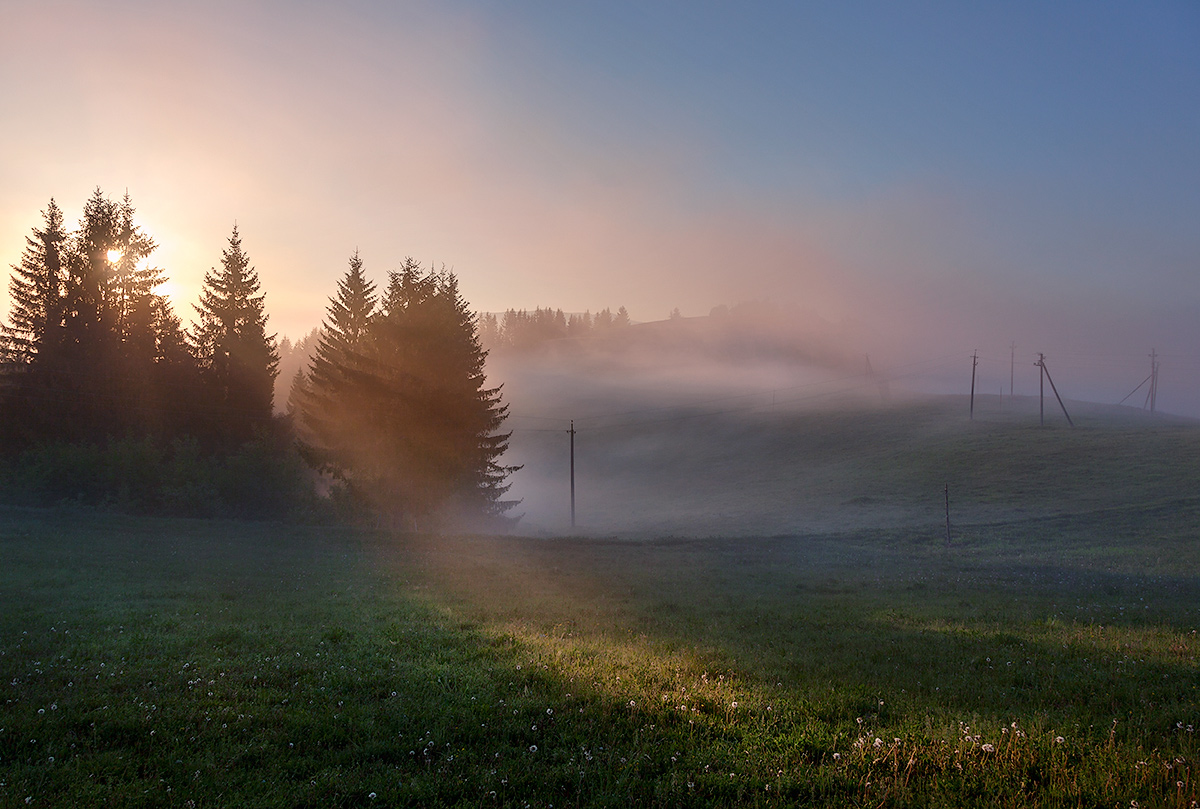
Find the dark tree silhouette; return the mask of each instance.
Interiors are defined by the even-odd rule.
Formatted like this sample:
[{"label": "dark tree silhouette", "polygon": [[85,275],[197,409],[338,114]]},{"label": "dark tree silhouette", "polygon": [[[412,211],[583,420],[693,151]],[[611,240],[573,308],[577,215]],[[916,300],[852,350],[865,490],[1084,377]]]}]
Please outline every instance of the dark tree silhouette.
[{"label": "dark tree silhouette", "polygon": [[589,309],[582,314],[572,314],[567,321],[567,335],[574,338],[586,336],[592,330],[592,317]]},{"label": "dark tree silhouette", "polygon": [[10,361],[31,363],[46,346],[48,330],[56,329],[61,323],[60,297],[63,284],[62,270],[63,252],[66,247],[67,234],[64,228],[63,214],[52,198],[43,214],[44,228],[33,228],[32,235],[26,237],[26,248],[18,265],[13,265],[9,286],[10,302],[9,323],[0,325],[0,333],[3,337],[5,352]]},{"label": "dark tree silhouette", "polygon": [[[487,388],[484,372],[485,351],[479,346],[475,318],[462,298],[453,273],[422,272],[417,263],[407,258],[400,270],[390,274],[380,313],[369,319],[368,340],[360,350],[325,351],[336,371],[319,370],[325,359],[315,360],[301,404],[301,422],[307,438],[306,456],[392,520],[412,526],[452,514],[497,520],[515,504],[502,498],[508,488],[504,481],[513,469],[498,462],[507,447],[508,434],[497,432],[507,415],[498,388]],[[353,265],[330,306],[326,329],[329,334],[345,334],[345,323],[335,319],[354,309],[350,290],[360,290],[357,306],[361,312],[367,301]]]},{"label": "dark tree silhouette", "polygon": [[179,417],[191,361],[178,352],[181,333],[168,301],[153,290],[165,280],[161,271],[144,263],[156,245],[134,222],[135,210],[127,193],[121,201],[108,200],[97,188],[85,205],[77,231],[65,234],[62,214],[53,199],[44,214],[45,226],[32,232],[20,265],[15,267],[9,284],[14,306],[3,332],[11,363],[7,372],[3,408],[7,427],[24,442],[48,438],[67,440],[99,440],[106,437],[159,432],[173,429]]},{"label": "dark tree silhouette", "polygon": [[67,274],[64,292],[64,337],[72,354],[92,360],[98,357],[106,359],[127,352],[125,344],[138,327],[135,322],[138,312],[146,313],[152,306],[147,300],[155,296],[153,290],[165,280],[160,269],[137,266],[156,248],[156,244],[133,223],[134,209],[127,193],[120,202],[108,200],[98,187],[85,205],[79,228],[74,235],[66,266]]},{"label": "dark tree silhouette", "polygon": [[212,270],[205,276],[199,304],[194,306],[199,316],[192,333],[193,348],[216,416],[215,433],[226,440],[245,441],[270,423],[272,415],[273,387],[279,360],[273,335],[266,335],[266,314],[258,276],[243,249],[236,224],[229,239],[229,247],[223,251],[221,268]]},{"label": "dark tree silhouette", "polygon": [[[98,188],[86,203],[77,230],[67,234],[58,206],[52,199],[11,277],[11,315],[0,331],[0,473],[15,484],[3,493],[28,502],[53,503],[65,499],[132,510],[191,514],[286,515],[291,508],[315,506],[308,477],[287,437],[273,431],[262,440],[243,443],[257,423],[269,420],[275,360],[254,272],[247,264],[235,231],[221,271],[210,274],[201,309],[200,344],[211,348],[202,380],[189,340],[167,298],[154,292],[165,276],[146,261],[156,245],[136,224],[130,196],[110,202]],[[197,437],[214,440],[203,454]],[[218,395],[208,396],[209,382]]]},{"label": "dark tree silhouette", "polygon": [[356,251],[349,261],[349,268],[345,277],[338,283],[338,296],[330,301],[327,318],[319,339],[313,369],[315,373],[346,365],[348,360],[363,357],[370,340],[370,327],[375,316],[378,299],[375,285],[364,276],[362,259]]},{"label": "dark tree silhouette", "polygon": [[355,435],[360,426],[356,413],[364,406],[361,389],[371,349],[371,325],[376,314],[377,300],[375,284],[364,277],[362,260],[356,251],[350,260],[346,274],[338,283],[337,296],[331,299],[318,339],[317,347],[308,371],[301,369],[293,380],[289,403],[289,410],[305,457],[315,468],[336,474],[354,463],[353,457],[347,454],[348,449],[370,441],[369,435]]}]

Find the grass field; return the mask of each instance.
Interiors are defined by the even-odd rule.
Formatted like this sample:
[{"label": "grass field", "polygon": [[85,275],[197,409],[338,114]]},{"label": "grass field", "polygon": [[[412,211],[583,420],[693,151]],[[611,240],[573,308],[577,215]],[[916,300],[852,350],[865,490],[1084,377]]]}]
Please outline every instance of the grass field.
[{"label": "grass field", "polygon": [[[1200,429],[1188,424],[1124,424],[1097,419],[1072,432],[998,420],[963,430],[912,429],[913,414],[875,413],[825,429],[823,435],[870,435],[870,462],[837,478],[837,497],[852,500],[855,480],[869,482],[871,514],[847,529],[736,537],[549,538],[398,536],[368,531],[262,523],[133,518],[87,512],[0,510],[0,804],[8,806],[613,806],[644,805],[1194,806],[1199,787],[1200,657]],[[956,471],[963,513],[950,548],[924,490]],[[766,449],[780,440],[741,424],[748,445]]]}]

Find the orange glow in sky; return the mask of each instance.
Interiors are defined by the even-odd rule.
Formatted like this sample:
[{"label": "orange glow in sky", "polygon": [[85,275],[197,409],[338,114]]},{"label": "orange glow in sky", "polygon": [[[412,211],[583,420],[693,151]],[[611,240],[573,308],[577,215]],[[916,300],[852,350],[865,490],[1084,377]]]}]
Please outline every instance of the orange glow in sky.
[{"label": "orange glow in sky", "polygon": [[1102,11],[949,9],[919,20],[883,2],[859,14],[766,3],[736,12],[616,2],[559,9],[518,3],[346,3],[18,2],[6,4],[0,29],[0,260],[14,265],[51,196],[73,227],[91,190],[132,197],[138,222],[160,245],[148,260],[169,276],[177,313],[188,321],[205,272],[218,263],[235,220],[263,286],[271,331],[296,338],[318,324],[348,258],[357,249],[377,282],[407,256],[456,270],[464,295],[480,311],[548,305],[574,311],[626,305],[635,320],[661,319],[677,306],[688,316],[744,300],[785,301],[836,322],[855,323],[880,344],[878,362],[1016,341],[1051,352],[1140,355],[1167,346],[1200,375],[1200,234],[1200,49],[1200,13],[1186,3]]}]

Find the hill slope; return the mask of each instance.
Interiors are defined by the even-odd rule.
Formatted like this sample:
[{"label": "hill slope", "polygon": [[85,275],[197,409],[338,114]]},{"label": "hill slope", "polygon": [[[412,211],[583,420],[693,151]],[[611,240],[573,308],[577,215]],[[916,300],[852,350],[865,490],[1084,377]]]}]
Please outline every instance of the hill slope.
[{"label": "hill slope", "polygon": [[[662,390],[646,388],[639,395],[604,383],[557,380],[563,387],[561,404],[544,392],[556,379],[516,379],[512,385],[515,418],[510,461],[524,465],[514,476],[513,494],[524,499],[524,531],[557,532],[569,527],[569,439],[566,423],[551,418],[576,412],[575,458],[578,526],[585,532],[633,535],[745,536],[906,527],[945,535],[945,487],[949,485],[952,522],[962,531],[973,525],[1111,510],[1158,508],[1196,500],[1200,489],[1200,425],[1189,420],[1150,416],[1137,410],[1067,402],[1078,427],[1068,428],[1060,413],[1047,412],[1046,427],[1039,426],[1037,399],[998,400],[995,396],[977,398],[975,421],[969,420],[967,398],[955,396],[880,402],[869,385],[822,397],[820,380],[781,393],[711,396],[700,405],[684,405]],[[519,418],[526,407],[541,405],[541,421]]]}]

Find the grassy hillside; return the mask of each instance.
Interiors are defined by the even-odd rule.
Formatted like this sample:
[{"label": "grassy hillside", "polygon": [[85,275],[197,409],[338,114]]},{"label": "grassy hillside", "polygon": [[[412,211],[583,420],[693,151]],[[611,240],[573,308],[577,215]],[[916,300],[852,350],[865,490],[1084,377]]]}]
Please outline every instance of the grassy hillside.
[{"label": "grassy hillside", "polygon": [[[969,420],[967,398],[894,399],[885,404],[862,395],[825,398],[821,384],[719,398],[691,407],[660,393],[614,389],[594,380],[584,385],[557,383],[578,395],[548,415],[576,414],[577,513],[581,531],[595,535],[652,536],[672,533],[693,536],[744,536],[906,527],[928,535],[945,529],[945,486],[950,488],[952,523],[966,536],[1006,521],[1110,511],[1117,520],[1123,509],[1169,508],[1200,496],[1200,430],[1195,422],[1146,414],[1138,410],[1069,403],[1076,428],[1069,428],[1051,398],[1042,428],[1035,398],[1000,403],[997,396],[977,397],[975,421]],[[559,532],[569,527],[568,446],[564,424],[515,420],[512,460],[525,466],[514,477],[514,494],[524,498],[525,530]],[[529,395],[532,384],[519,377],[513,381],[514,414],[556,397]],[[605,411],[629,415],[601,417]]]}]

